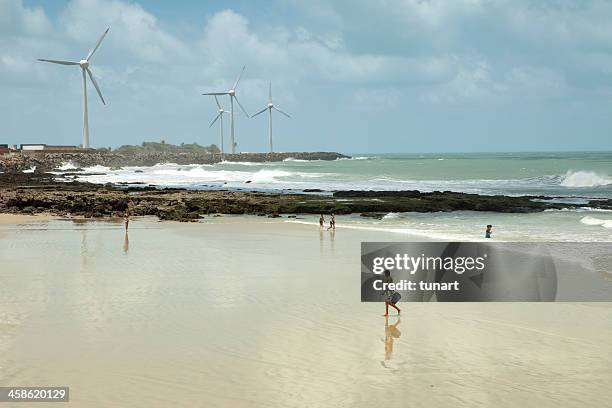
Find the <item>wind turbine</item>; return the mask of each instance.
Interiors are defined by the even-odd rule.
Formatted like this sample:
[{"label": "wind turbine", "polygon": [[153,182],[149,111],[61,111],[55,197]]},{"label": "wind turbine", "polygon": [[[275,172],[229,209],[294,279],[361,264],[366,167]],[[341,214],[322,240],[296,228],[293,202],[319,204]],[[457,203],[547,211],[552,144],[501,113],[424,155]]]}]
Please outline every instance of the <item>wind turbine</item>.
[{"label": "wind turbine", "polygon": [[79,65],[82,70],[83,84],[83,148],[89,148],[88,110],[87,99],[87,86],[86,75],[88,75],[98,94],[103,104],[106,105],[106,104],[102,95],[99,87],[89,67],[90,65],[89,61],[100,45],[110,29],[110,27],[108,27],[98,40],[94,47],[90,51],[86,57],[78,62],[72,61],[53,60],[45,59],[39,59],[37,60],[47,62],[64,65]]},{"label": "wind turbine", "polygon": [[224,152],[224,147],[223,126],[223,114],[228,113],[230,112],[222,108],[216,95],[215,94],[214,98],[218,108],[218,113],[211,123],[210,122],[209,128],[218,120],[219,120],[220,126],[220,150],[223,155]]},{"label": "wind turbine", "polygon": [[241,71],[238,77],[229,91],[225,92],[207,93],[202,94],[205,95],[214,95],[212,96],[229,95],[230,97],[230,113],[231,123],[230,127],[231,145],[231,150],[232,154],[235,153],[235,147],[236,145],[234,133],[234,100],[236,101],[242,110],[249,119],[249,115],[239,101],[236,95],[236,89],[240,80],[242,75],[247,67],[243,66]]},{"label": "wind turbine", "polygon": [[273,151],[272,132],[272,109],[276,110],[291,119],[290,115],[284,112],[275,106],[272,101],[272,95],[271,82],[270,80],[269,89],[269,98],[267,106],[259,112],[255,113],[252,117],[254,117],[268,110],[269,116],[269,133],[268,131],[269,139],[270,153],[274,152]]}]

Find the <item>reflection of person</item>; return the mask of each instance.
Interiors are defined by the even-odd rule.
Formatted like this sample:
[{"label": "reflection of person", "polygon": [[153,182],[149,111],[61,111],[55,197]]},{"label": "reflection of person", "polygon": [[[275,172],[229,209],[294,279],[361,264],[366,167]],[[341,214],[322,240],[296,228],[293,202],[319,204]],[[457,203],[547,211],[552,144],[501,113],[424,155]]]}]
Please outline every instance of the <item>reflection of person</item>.
[{"label": "reflection of person", "polygon": [[[396,292],[388,289],[387,285],[384,285],[385,290],[383,292],[385,304],[385,312],[384,316],[387,317],[388,315],[388,311],[389,305],[396,309],[399,315],[401,311],[395,304],[398,301],[394,299],[394,295]],[[384,270],[383,284],[394,283],[392,278],[389,270]]]},{"label": "reflection of person", "polygon": [[385,317],[385,337],[384,341],[385,345],[385,351],[384,360],[387,361],[391,360],[392,356],[394,339],[400,338],[401,334],[400,330],[396,328],[400,323],[400,317],[398,316],[396,323],[392,325],[389,325],[388,318],[389,317]]},{"label": "reflection of person", "polygon": [[485,237],[486,238],[492,238],[492,225],[490,224],[486,226]]},{"label": "reflection of person", "polygon": [[332,212],[330,216],[330,223],[328,229],[329,230],[335,230],[335,216],[333,212]]},{"label": "reflection of person", "polygon": [[322,229],[324,228],[325,218],[324,220],[324,216],[321,212],[320,216],[319,221],[320,228]]},{"label": "reflection of person", "polygon": [[127,230],[126,230],[124,238],[124,242],[123,247],[124,254],[127,254],[129,250],[129,239]]}]

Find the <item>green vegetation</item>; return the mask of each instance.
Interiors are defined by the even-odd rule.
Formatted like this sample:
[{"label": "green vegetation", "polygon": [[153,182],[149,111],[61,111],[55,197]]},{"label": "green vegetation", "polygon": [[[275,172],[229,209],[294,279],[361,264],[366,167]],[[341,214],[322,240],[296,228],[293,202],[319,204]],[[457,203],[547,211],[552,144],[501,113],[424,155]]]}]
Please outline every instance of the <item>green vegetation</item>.
[{"label": "green vegetation", "polygon": [[124,145],[114,150],[113,152],[126,154],[137,153],[158,153],[162,152],[183,153],[218,153],[221,151],[214,143],[209,146],[201,146],[195,142],[190,144],[181,143],[180,145],[169,144],[162,140],[161,142],[143,142],[141,146],[133,145]]}]

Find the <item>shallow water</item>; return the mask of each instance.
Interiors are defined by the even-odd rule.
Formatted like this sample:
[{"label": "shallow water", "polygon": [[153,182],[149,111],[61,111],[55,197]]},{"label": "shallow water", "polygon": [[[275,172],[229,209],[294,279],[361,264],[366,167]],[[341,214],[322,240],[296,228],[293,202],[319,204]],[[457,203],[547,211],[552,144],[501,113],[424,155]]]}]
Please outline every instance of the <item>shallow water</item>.
[{"label": "shallow water", "polygon": [[340,228],[334,234],[305,225],[250,217],[221,217],[198,224],[159,223],[152,220],[133,220],[127,240],[121,222],[45,221],[0,226],[0,351],[0,385],[70,385],[73,405],[93,407],[128,406],[327,407],[332,406],[369,407],[379,404],[402,408],[420,400],[431,406],[515,406],[529,404],[546,407],[605,406],[612,396],[608,385],[612,379],[612,303],[548,304],[403,304],[403,319],[390,318],[386,327],[381,305],[359,303],[360,241],[386,241],[398,239],[395,233]]},{"label": "shallow water", "polygon": [[[464,211],[425,213],[389,213],[379,220],[354,215],[337,217],[342,227],[357,230],[387,232],[395,234],[395,240],[416,236],[426,240],[430,239],[450,241],[476,241],[484,239],[485,225],[493,224],[493,237],[499,241],[534,241],[607,242],[612,240],[612,211],[578,209],[574,210],[546,211],[538,213],[522,214]],[[300,216],[301,220],[289,221],[311,225],[318,225],[318,216]]]}]

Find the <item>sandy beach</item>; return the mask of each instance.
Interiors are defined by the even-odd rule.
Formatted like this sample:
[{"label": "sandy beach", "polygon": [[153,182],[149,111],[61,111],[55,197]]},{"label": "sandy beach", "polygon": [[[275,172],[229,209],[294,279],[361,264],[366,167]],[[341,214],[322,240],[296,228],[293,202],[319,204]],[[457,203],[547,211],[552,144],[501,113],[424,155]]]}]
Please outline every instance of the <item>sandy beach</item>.
[{"label": "sandy beach", "polygon": [[369,407],[379,404],[394,407],[417,406],[424,402],[433,407],[515,406],[526,405],[544,407],[606,406],[612,396],[608,385],[612,380],[611,303],[509,303],[469,304],[402,303],[403,317],[391,316],[385,326],[382,304],[360,303],[358,274],[360,240],[396,240],[398,236],[382,232],[340,229],[333,234],[306,225],[254,217],[218,217],[196,224],[158,222],[152,218],[133,220],[126,238],[121,221],[92,221],[2,216],[0,230],[1,285],[0,290],[0,385],[70,385],[72,405],[94,407],[130,406],[135,407],[199,406],[244,407]]}]

